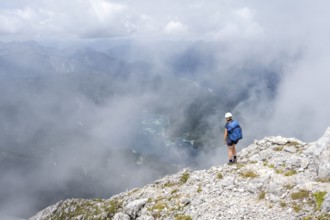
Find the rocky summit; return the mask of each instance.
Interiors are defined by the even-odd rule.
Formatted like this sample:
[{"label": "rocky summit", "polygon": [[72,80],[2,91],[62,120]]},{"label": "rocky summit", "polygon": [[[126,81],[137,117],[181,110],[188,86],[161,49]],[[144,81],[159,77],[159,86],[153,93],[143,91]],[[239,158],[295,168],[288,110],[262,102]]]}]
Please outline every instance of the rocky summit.
[{"label": "rocky summit", "polygon": [[330,219],[330,126],[318,141],[310,143],[304,143],[294,138],[268,137],[257,141],[242,150],[238,155],[238,163],[233,165],[214,166],[208,170],[193,171],[185,169],[175,175],[167,176],[142,188],[137,188],[114,196],[107,200],[95,199],[90,200],[78,199],[70,199],[59,202],[34,215],[30,220],[69,219],[85,220],[89,219],[142,220],[165,219],[187,220],[192,219],[279,219],[283,220],[290,219]]}]

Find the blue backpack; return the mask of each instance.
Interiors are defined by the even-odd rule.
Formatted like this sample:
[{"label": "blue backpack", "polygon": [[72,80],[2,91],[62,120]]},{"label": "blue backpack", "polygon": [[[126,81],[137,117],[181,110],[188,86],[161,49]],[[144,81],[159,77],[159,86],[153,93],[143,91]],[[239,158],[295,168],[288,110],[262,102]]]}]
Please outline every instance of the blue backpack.
[{"label": "blue backpack", "polygon": [[234,121],[229,122],[227,126],[228,133],[229,139],[233,141],[237,141],[243,138],[242,130],[239,124],[236,120],[232,120]]}]

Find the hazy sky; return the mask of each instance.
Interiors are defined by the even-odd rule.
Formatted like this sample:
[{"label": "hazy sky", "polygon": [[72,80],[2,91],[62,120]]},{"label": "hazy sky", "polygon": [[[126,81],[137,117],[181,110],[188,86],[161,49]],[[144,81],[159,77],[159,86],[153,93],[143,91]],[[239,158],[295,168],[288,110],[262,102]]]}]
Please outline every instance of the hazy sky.
[{"label": "hazy sky", "polygon": [[127,1],[91,0],[74,0],[70,1],[58,0],[47,0],[25,1],[15,0],[13,1],[2,1],[0,4],[1,9],[0,14],[1,21],[0,30],[2,37],[7,38],[34,39],[55,38],[68,39],[114,37],[136,37],[149,38],[168,37],[188,39],[218,39],[229,38],[243,35],[248,38],[255,37],[260,37],[264,31],[256,16],[256,10],[252,5],[248,6],[244,4],[234,4],[230,1],[190,1],[186,0],[178,1]]},{"label": "hazy sky", "polygon": [[0,2],[0,30],[1,38],[8,39],[12,38],[25,39],[42,39],[57,38],[62,40],[69,39],[113,37],[174,38],[193,40],[199,39],[203,40],[256,39],[265,39],[283,37],[288,38],[297,37],[301,40],[307,39],[316,32],[321,28],[323,33],[326,32],[327,9],[328,1],[319,1],[315,3],[308,1],[277,1],[273,2],[255,1],[237,1],[223,0],[219,1],[207,0],[203,1],[197,0],[182,0],[178,1],[170,0],[157,2],[149,0],[136,1],[130,0],[117,1],[111,0],[74,0],[70,1],[58,0],[5,0]]}]

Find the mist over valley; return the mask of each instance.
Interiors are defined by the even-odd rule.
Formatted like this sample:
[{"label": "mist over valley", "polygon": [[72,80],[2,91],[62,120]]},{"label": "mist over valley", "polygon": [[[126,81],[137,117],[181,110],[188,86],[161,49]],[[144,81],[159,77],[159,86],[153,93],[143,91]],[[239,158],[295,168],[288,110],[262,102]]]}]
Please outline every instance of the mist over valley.
[{"label": "mist over valley", "polygon": [[[20,214],[27,216],[40,209],[59,200],[71,197],[91,198],[96,197],[104,198],[130,188],[140,186],[167,174],[175,172],[181,167],[205,168],[212,165],[213,161],[220,163],[225,161],[225,149],[222,144],[223,115],[227,109],[234,109],[237,104],[248,98],[249,91],[261,83],[267,84],[267,90],[263,91],[271,98],[275,96],[279,74],[270,68],[265,67],[266,74],[249,64],[242,70],[233,70],[239,75],[251,73],[248,80],[243,83],[239,91],[235,88],[217,86],[216,82],[201,78],[196,74],[206,61],[199,53],[203,49],[200,45],[192,44],[180,54],[166,59],[168,67],[166,74],[162,72],[151,62],[143,60],[129,62],[112,54],[85,47],[60,49],[52,48],[31,41],[29,42],[13,42],[2,44],[0,62],[2,66],[0,83],[1,95],[1,171],[4,177],[1,182],[1,197],[8,199],[0,203],[5,211],[14,203],[22,204],[29,200],[32,206],[22,210]],[[210,51],[209,57],[215,56],[215,52]],[[217,71],[208,66],[211,72]],[[11,211],[15,214],[16,206]],[[176,46],[172,41],[169,45]],[[236,111],[237,118],[240,112]]]}]

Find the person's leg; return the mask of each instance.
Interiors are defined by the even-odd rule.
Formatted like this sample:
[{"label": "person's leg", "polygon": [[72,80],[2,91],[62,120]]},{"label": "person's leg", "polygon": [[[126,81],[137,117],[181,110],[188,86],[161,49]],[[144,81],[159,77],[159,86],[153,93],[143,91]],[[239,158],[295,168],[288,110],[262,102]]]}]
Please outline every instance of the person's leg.
[{"label": "person's leg", "polygon": [[228,146],[228,157],[230,161],[233,157],[233,155],[232,146]]},{"label": "person's leg", "polygon": [[236,149],[236,145],[235,143],[232,147],[232,157],[234,162],[237,162]]},{"label": "person's leg", "polygon": [[233,153],[233,145],[229,146],[228,147],[228,158],[229,162],[227,163],[231,164],[234,163],[233,156],[234,156]]}]

